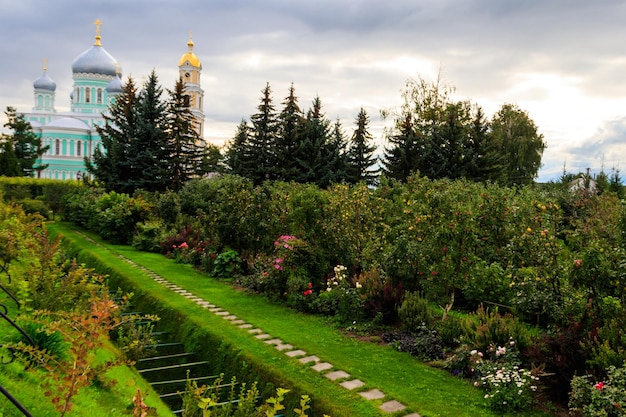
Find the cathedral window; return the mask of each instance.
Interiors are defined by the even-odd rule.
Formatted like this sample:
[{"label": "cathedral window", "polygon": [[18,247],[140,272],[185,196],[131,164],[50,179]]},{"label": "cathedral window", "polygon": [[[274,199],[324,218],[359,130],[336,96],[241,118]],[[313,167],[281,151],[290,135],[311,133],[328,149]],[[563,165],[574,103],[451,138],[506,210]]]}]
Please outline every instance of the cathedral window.
[{"label": "cathedral window", "polygon": [[76,148],[76,154],[77,156],[81,156],[81,148],[82,144],[81,141],[77,141]]},{"label": "cathedral window", "polygon": [[60,155],[60,141],[61,140],[57,139],[55,141],[55,155]]},{"label": "cathedral window", "polygon": [[90,88],[86,88],[85,91],[85,103],[90,103],[91,97],[91,92]]},{"label": "cathedral window", "polygon": [[102,88],[98,88],[97,91],[97,104],[102,104],[102,95],[103,93]]}]

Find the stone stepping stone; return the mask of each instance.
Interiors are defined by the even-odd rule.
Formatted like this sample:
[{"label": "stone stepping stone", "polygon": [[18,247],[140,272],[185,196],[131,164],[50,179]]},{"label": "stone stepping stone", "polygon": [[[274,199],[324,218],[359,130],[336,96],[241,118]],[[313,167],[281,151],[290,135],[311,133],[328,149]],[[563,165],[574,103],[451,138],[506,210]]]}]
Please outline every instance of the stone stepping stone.
[{"label": "stone stepping stone", "polygon": [[237,316],[235,315],[229,315],[222,318],[226,320],[232,320],[230,321],[237,319]]},{"label": "stone stepping stone", "polygon": [[405,405],[395,400],[391,400],[384,403],[379,407],[382,410],[389,413],[392,413],[404,410],[406,407]]},{"label": "stone stepping stone", "polygon": [[340,379],[346,378],[350,377],[350,374],[349,374],[344,371],[340,370],[336,371],[325,374],[325,377],[333,381]]},{"label": "stone stepping stone", "polygon": [[358,379],[354,379],[356,380],[345,381],[340,383],[341,386],[349,390],[353,390],[357,388],[359,388],[365,385],[365,383]]},{"label": "stone stepping stone", "polygon": [[320,359],[316,356],[310,356],[299,359],[299,360],[302,364],[306,364],[310,362],[314,362],[316,363],[320,361]]},{"label": "stone stepping stone", "polygon": [[320,362],[322,363],[318,363],[311,368],[315,370],[315,371],[320,372],[331,369],[333,366],[332,364],[325,362]]},{"label": "stone stepping stone", "polygon": [[294,348],[293,347],[291,344],[280,344],[276,346],[276,349],[280,351],[290,350]]},{"label": "stone stepping stone", "polygon": [[249,329],[253,327],[252,324],[244,324],[237,326],[242,329]]},{"label": "stone stepping stone", "polygon": [[361,392],[359,392],[359,395],[368,400],[381,399],[385,396],[383,392],[377,389],[372,389],[372,390]]},{"label": "stone stepping stone", "polygon": [[196,303],[202,307],[207,308],[214,308],[215,306],[207,301],[199,300]]},{"label": "stone stepping stone", "polygon": [[226,311],[216,311],[215,314],[219,316],[227,316],[231,314],[230,312]]},{"label": "stone stepping stone", "polygon": [[256,334],[263,333],[262,329],[257,328],[253,328],[255,329],[251,329],[247,331],[252,334]]},{"label": "stone stepping stone", "polygon": [[306,352],[302,350],[294,350],[286,352],[286,355],[290,357],[294,357],[306,355]]},{"label": "stone stepping stone", "polygon": [[405,416],[403,417],[422,417],[417,413],[413,413]]},{"label": "stone stepping stone", "polygon": [[280,339],[274,338],[276,339],[267,340],[263,343],[277,345],[282,344],[282,340]]},{"label": "stone stepping stone", "polygon": [[218,307],[215,307],[208,310],[211,312],[217,312],[222,310],[222,309]]},{"label": "stone stepping stone", "polygon": [[240,319],[236,319],[231,322],[232,324],[237,325],[244,324],[245,322],[245,320]]},{"label": "stone stepping stone", "polygon": [[254,337],[260,340],[268,339],[271,338],[271,335],[262,333],[260,334],[258,334]]}]

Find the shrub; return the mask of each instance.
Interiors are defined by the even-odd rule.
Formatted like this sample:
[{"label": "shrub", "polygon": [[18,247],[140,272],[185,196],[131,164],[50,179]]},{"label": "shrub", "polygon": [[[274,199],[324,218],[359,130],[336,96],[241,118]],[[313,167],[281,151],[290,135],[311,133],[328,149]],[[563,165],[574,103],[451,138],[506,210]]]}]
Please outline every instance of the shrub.
[{"label": "shrub", "polygon": [[37,213],[42,215],[45,219],[51,219],[52,213],[50,209],[45,202],[38,199],[23,199],[18,202],[22,207],[25,213],[29,214],[33,214]]},{"label": "shrub", "polygon": [[512,339],[516,341],[518,348],[522,351],[530,344],[531,334],[524,324],[511,315],[507,314],[503,315],[499,313],[497,308],[493,309],[484,308],[482,305],[474,314],[470,314],[461,321],[461,325],[464,331],[461,341],[472,347],[481,350],[485,350],[491,345],[505,345]]},{"label": "shrub", "polygon": [[409,331],[415,331],[424,325],[431,326],[435,323],[436,319],[434,312],[426,299],[422,298],[419,294],[415,293],[405,292],[404,299],[398,311],[398,316],[403,327]]},{"label": "shrub", "polygon": [[149,252],[160,252],[160,243],[164,233],[163,229],[164,225],[160,220],[147,220],[136,225],[136,232],[133,237],[132,242],[132,246],[137,250]]},{"label": "shrub", "polygon": [[430,329],[426,326],[422,326],[414,332],[404,331],[397,331],[385,332],[382,336],[382,340],[391,345],[401,352],[406,352],[423,360],[435,360],[444,358],[444,354],[443,343],[436,330]]},{"label": "shrub", "polygon": [[213,261],[213,268],[210,274],[212,277],[219,278],[231,278],[241,273],[242,269],[241,268],[242,261],[236,251],[232,249],[227,249],[215,257]]},{"label": "shrub", "polygon": [[612,366],[607,369],[606,379],[598,381],[591,376],[576,376],[572,379],[569,403],[570,411],[579,412],[585,417],[616,417],[625,415],[626,399],[626,363],[620,367]]}]

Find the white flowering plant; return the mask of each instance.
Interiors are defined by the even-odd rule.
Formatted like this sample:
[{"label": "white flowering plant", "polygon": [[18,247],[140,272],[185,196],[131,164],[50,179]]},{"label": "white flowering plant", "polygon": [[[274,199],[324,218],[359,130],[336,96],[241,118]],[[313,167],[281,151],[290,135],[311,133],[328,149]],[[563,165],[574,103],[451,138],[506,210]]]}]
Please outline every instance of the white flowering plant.
[{"label": "white flowering plant", "polygon": [[514,343],[511,339],[509,346],[493,346],[489,348],[490,359],[483,360],[480,351],[474,354],[482,359],[476,362],[476,379],[474,385],[486,391],[484,397],[489,407],[498,412],[522,410],[530,406],[533,400],[533,393],[537,390],[539,377],[533,374],[530,370],[522,368]]},{"label": "white flowering plant", "polygon": [[346,266],[338,265],[333,268],[333,272],[326,281],[326,289],[319,294],[319,296],[315,302],[317,311],[323,314],[331,316],[335,316],[338,321],[343,322],[353,322],[358,321],[362,318],[363,312],[363,300],[361,296],[361,290],[362,286],[358,281],[352,282],[348,274]]}]

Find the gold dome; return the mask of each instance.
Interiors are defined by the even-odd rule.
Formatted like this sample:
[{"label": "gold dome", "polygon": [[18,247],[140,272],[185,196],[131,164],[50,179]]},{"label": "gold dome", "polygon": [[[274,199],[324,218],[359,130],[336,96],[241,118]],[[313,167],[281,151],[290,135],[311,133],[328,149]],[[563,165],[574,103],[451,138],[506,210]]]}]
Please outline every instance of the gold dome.
[{"label": "gold dome", "polygon": [[178,64],[179,67],[185,65],[187,61],[191,66],[197,67],[201,67],[201,63],[197,56],[193,52],[193,48],[194,44],[192,40],[192,36],[190,32],[190,37],[188,43],[187,42],[188,47],[188,51],[184,54],[181,57]]}]

